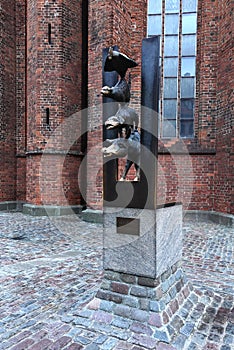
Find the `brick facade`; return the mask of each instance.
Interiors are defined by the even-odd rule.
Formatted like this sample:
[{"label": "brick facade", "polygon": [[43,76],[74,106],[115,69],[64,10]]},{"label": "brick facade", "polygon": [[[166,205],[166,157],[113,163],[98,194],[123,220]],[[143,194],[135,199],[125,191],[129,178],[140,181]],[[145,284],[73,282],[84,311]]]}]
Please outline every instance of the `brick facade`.
[{"label": "brick facade", "polygon": [[15,63],[16,57],[15,46],[16,42],[15,31],[15,9],[13,0],[5,0],[1,1],[0,16],[0,175],[0,195],[1,201],[16,200],[16,160],[15,156],[16,148],[16,99],[15,95],[16,75],[16,70]]},{"label": "brick facade", "polygon": [[227,0],[225,1],[219,2],[217,6],[220,20],[218,37],[217,60],[217,110],[216,133],[216,162],[215,185],[215,197],[214,210],[233,213],[234,209],[233,185],[234,169],[234,130],[233,125],[234,117],[234,99],[233,95],[234,81],[234,74],[233,55],[234,51],[233,46],[233,34],[232,30],[233,26],[231,6],[230,2]]},{"label": "brick facade", "polygon": [[[82,197],[79,190],[78,176],[79,168],[86,151],[87,157],[87,167],[82,170],[88,179],[81,194],[86,193],[87,206],[97,210],[102,208],[102,103],[100,92],[102,85],[102,49],[117,44],[121,51],[129,55],[139,63],[138,67],[131,70],[131,105],[140,112],[141,68],[141,41],[146,36],[147,16],[147,0],[134,1],[112,0],[92,0],[88,2],[80,0],[37,1],[33,0],[0,0],[1,32],[0,55],[1,59],[0,70],[0,202],[21,200],[31,204],[74,205],[82,203]],[[199,0],[198,5],[198,26],[195,125],[195,137],[191,140],[160,140],[158,160],[158,203],[174,201],[182,201],[185,208],[217,211],[233,213],[234,209],[231,197],[233,189],[234,157],[233,153],[234,139],[232,128],[233,102],[233,68],[232,61],[233,53],[231,29],[231,3],[227,0]],[[88,127],[87,148],[85,136],[71,142],[74,126],[62,139],[54,137],[54,143],[50,142],[56,129],[70,121],[69,116],[77,113],[75,127],[80,133]],[[81,116],[77,112],[89,105],[89,113]],[[41,167],[44,160],[48,161],[45,168]],[[189,161],[192,167],[187,167]]]}]

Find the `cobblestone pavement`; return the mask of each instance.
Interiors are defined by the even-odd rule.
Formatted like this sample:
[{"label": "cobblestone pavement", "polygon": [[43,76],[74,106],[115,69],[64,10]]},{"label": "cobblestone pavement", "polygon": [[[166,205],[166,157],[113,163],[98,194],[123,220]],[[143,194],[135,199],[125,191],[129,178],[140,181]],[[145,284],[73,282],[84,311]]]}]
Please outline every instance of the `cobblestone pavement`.
[{"label": "cobblestone pavement", "polygon": [[98,314],[85,306],[93,299],[102,279],[102,225],[86,223],[75,216],[48,219],[47,217],[35,218],[18,213],[10,213],[0,212],[0,246],[1,250],[0,263],[0,350],[81,350],[136,350],[145,349],[168,350],[234,350],[234,321],[233,306],[234,302],[233,258],[233,229],[211,223],[197,223],[190,220],[185,222],[184,227],[185,238],[184,243],[184,269],[195,290],[173,321],[175,325],[180,324],[178,335],[171,344],[167,344],[154,333],[142,314],[133,320],[128,316],[114,316],[104,311]]}]

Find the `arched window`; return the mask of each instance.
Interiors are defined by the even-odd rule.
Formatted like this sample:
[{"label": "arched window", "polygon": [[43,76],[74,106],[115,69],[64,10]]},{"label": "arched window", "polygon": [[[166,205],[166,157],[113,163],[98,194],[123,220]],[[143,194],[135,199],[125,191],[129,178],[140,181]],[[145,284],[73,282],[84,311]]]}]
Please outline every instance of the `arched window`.
[{"label": "arched window", "polygon": [[148,23],[147,30],[148,36],[160,35],[161,39],[161,91],[159,111],[159,137],[164,138],[171,138],[175,137],[192,138],[194,135],[194,111],[196,68],[196,52],[197,30],[197,0],[148,0]]}]

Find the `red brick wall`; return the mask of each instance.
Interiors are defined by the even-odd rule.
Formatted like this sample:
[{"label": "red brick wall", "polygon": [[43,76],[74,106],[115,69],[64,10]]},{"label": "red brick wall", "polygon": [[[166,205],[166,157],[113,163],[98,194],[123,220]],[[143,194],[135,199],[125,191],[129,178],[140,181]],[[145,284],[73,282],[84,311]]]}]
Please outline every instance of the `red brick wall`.
[{"label": "red brick wall", "polygon": [[26,158],[25,154],[26,146],[26,73],[27,69],[26,64],[26,5],[24,0],[18,0],[14,3],[16,3],[16,122],[17,126],[16,131],[16,145],[17,167],[17,192],[16,199],[18,200],[25,201],[26,197]]},{"label": "red brick wall", "polygon": [[196,104],[195,127],[195,135],[197,138],[199,145],[204,149],[202,150],[215,148],[215,125],[217,106],[217,56],[218,52],[217,48],[218,42],[218,27],[219,23],[218,18],[218,3],[221,1],[215,0],[199,0],[198,5],[197,41],[197,50],[196,87]]},{"label": "red brick wall", "polygon": [[[77,178],[83,150],[80,139],[70,144],[70,139],[74,126],[67,130],[60,144],[57,140],[49,145],[50,153],[47,159],[49,163],[47,174],[41,172],[41,156],[55,130],[72,114],[80,110],[84,105],[85,87],[83,82],[82,61],[82,0],[37,1],[33,0],[0,0],[1,15],[0,80],[0,201],[9,200],[26,200],[30,203],[39,204],[79,204],[81,200]],[[197,93],[195,117],[195,139],[184,141],[186,152],[182,156],[180,140],[161,140],[159,147],[158,166],[159,171],[157,195],[159,203],[182,200],[191,209],[214,210],[234,213],[234,202],[231,197],[233,190],[234,158],[234,140],[232,127],[233,113],[233,66],[231,5],[229,0],[199,0],[198,5],[197,81]],[[141,43],[146,34],[147,0],[89,0],[88,63],[88,104],[90,108],[88,116],[88,129],[87,200],[88,206],[97,209],[102,209],[102,99],[100,92],[102,85],[102,49],[117,44],[120,50],[134,58],[140,65],[131,70],[132,83],[131,90],[131,105],[140,112],[141,68]],[[74,127],[79,131],[84,127],[79,116]],[[50,127],[46,122],[46,108],[50,108]],[[41,188],[43,184],[39,179],[44,179],[46,186],[41,199]],[[48,24],[51,24],[51,43],[48,42]],[[64,157],[69,148],[71,153]],[[191,168],[186,166],[191,160]]]},{"label": "red brick wall", "polygon": [[[221,211],[230,211],[231,176],[230,167],[232,163],[230,158],[231,146],[231,138],[223,137],[227,130],[227,126],[220,128],[221,124],[225,126],[224,117],[230,126],[230,103],[227,99],[227,87],[224,94],[220,92],[218,87],[223,85],[219,81],[221,73],[224,88],[226,76],[231,73],[228,69],[231,52],[227,55],[225,48],[230,48],[230,42],[223,38],[229,31],[231,9],[228,1],[208,0],[210,1],[199,1],[198,8],[197,64],[197,94],[195,116],[195,138],[191,140],[184,140],[184,144],[187,155],[175,155],[181,152],[181,144],[179,140],[161,141],[159,147],[159,170],[157,195],[159,203],[181,200],[186,208],[192,209],[211,210],[215,208]],[[101,87],[101,58],[102,48],[116,43],[121,49],[141,63],[141,42],[146,33],[146,1],[115,1],[105,2],[105,8],[102,1],[90,1],[90,15],[89,60],[90,64],[89,75],[89,105],[96,105],[101,103],[100,96],[96,97]],[[88,167],[89,180],[88,193],[88,206],[95,208],[102,208],[102,190],[101,177],[95,175],[101,173],[101,146],[91,155]],[[140,99],[140,66],[132,71],[132,95],[131,104],[138,110]],[[101,130],[89,134],[89,145],[90,149],[100,142]],[[101,112],[99,111],[97,120],[91,114],[90,119],[90,129],[101,123]],[[219,47],[221,41],[226,43],[223,53],[219,58]],[[220,30],[219,15],[220,11],[219,6],[223,11],[223,23]],[[188,172],[186,156],[192,162]],[[218,149],[216,151],[216,127],[218,127],[217,140]],[[219,65],[222,60],[222,69],[219,74]],[[218,107],[220,116],[216,125]],[[95,18],[100,13],[99,21]],[[222,164],[225,158],[227,165]],[[227,132],[230,136],[230,127]],[[99,170],[95,171],[95,165]]]},{"label": "red brick wall", "polygon": [[234,213],[234,146],[234,131],[233,127],[234,113],[234,103],[233,94],[234,86],[233,43],[233,22],[232,13],[233,7],[230,1],[225,0],[218,3],[218,9],[220,18],[219,31],[219,38],[217,52],[218,56],[217,73],[217,101],[216,142],[217,153],[216,160],[216,173],[215,184],[216,192],[214,210],[221,211],[230,213]]},{"label": "red brick wall", "polygon": [[0,201],[11,201],[16,199],[16,160],[15,156],[16,146],[16,137],[15,133],[16,127],[16,107],[15,88],[16,56],[15,47],[16,43],[15,32],[15,8],[13,0],[1,0],[0,3],[0,78]]},{"label": "red brick wall", "polygon": [[[80,138],[70,145],[70,138],[73,133],[74,125],[70,125],[69,117],[81,109],[82,93],[82,22],[81,1],[73,0],[62,0],[54,2],[49,2],[30,0],[27,7],[27,154],[27,194],[26,198],[28,202],[35,204],[79,204],[80,200],[77,183],[77,176],[81,147]],[[50,151],[48,169],[48,176],[40,174],[41,154],[46,146]],[[63,137],[53,138],[54,133],[64,123],[68,126]],[[70,167],[60,162],[60,157],[72,150],[73,154],[68,157],[74,159],[69,161]],[[45,176],[48,189],[43,192],[43,201],[39,184],[40,176]],[[81,119],[78,117],[75,127],[81,130]],[[49,109],[50,118],[48,126],[46,109]],[[60,187],[60,181],[64,182],[65,186]],[[60,166],[64,166],[66,170],[62,171]],[[56,155],[59,150],[61,156]],[[49,172],[53,168],[52,174]],[[57,172],[57,181],[55,175]],[[65,198],[63,192],[66,192]]]}]

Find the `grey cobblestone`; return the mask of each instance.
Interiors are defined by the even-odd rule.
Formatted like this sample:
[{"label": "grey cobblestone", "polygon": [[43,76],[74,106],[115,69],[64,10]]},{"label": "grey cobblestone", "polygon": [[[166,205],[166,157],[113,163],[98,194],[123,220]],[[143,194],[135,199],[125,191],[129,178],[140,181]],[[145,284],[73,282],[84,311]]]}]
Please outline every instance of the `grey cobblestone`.
[{"label": "grey cobblestone", "polygon": [[[183,288],[182,279],[187,276],[196,288],[192,294],[186,285],[186,293],[190,298],[183,303],[182,292],[176,295],[177,302],[168,300],[167,309],[175,311],[173,321],[167,325],[167,333],[162,325],[162,320],[158,313],[146,313],[136,308],[139,299],[147,306],[147,297],[151,297],[153,302],[165,301],[169,294],[163,294],[160,286],[153,290],[150,287],[135,285],[137,295],[126,295],[122,300],[127,305],[119,305],[118,314],[113,314],[115,302],[101,301],[102,314],[97,309],[87,309],[87,305],[99,289],[103,278],[102,265],[102,225],[83,223],[77,216],[53,218],[42,217],[38,218],[26,216],[20,213],[0,213],[0,247],[1,251],[0,262],[0,350],[47,350],[51,349],[66,350],[142,350],[147,349],[164,350],[232,350],[234,346],[234,323],[231,311],[234,305],[233,267],[231,261],[233,250],[233,229],[210,223],[186,222],[184,226],[184,235],[183,270],[174,267],[163,276],[164,293],[170,291],[175,287],[177,293]],[[130,284],[138,282],[133,277],[124,274],[118,281]],[[116,281],[118,275],[109,271],[109,281]],[[155,281],[142,279],[140,283],[145,284],[156,283]],[[13,239],[12,233],[22,235],[20,240]],[[167,344],[169,333],[173,338],[171,344]],[[113,293],[109,297],[117,298],[117,294]],[[174,298],[175,291],[168,298]],[[135,307],[135,316],[131,311]],[[176,310],[179,303],[180,309]]]}]

